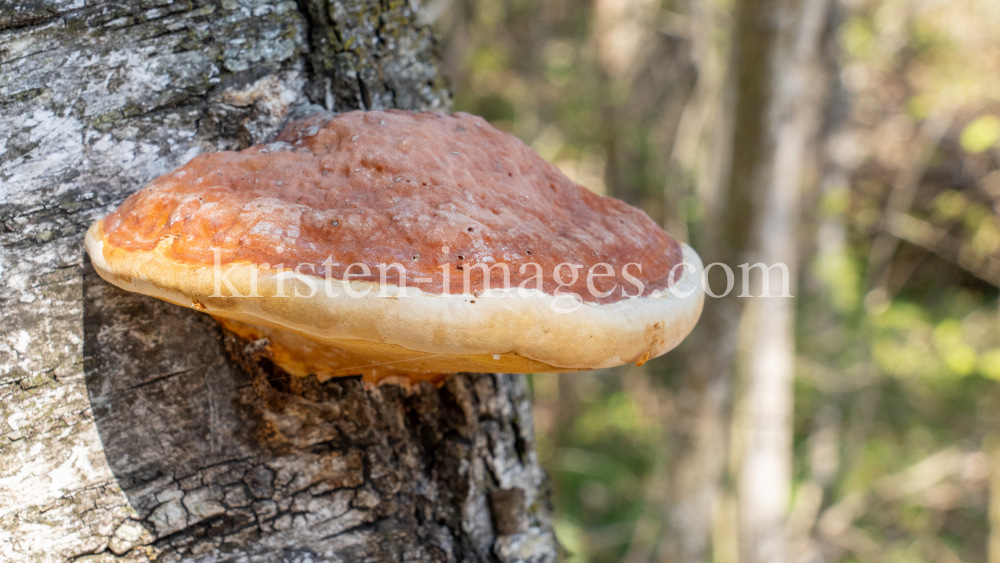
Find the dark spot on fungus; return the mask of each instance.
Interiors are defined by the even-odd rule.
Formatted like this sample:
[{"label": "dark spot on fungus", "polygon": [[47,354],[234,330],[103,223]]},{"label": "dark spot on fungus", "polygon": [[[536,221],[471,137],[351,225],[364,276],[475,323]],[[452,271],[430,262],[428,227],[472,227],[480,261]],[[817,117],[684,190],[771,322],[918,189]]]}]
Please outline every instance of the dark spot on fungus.
[{"label": "dark spot on fungus", "polygon": [[335,227],[340,225],[338,220],[335,220],[331,222],[331,225]]},{"label": "dark spot on fungus", "polygon": [[470,232],[474,232],[474,228],[472,227],[468,227],[467,231]]},{"label": "dark spot on fungus", "polygon": [[460,260],[464,260],[464,255],[458,255],[458,259]]}]

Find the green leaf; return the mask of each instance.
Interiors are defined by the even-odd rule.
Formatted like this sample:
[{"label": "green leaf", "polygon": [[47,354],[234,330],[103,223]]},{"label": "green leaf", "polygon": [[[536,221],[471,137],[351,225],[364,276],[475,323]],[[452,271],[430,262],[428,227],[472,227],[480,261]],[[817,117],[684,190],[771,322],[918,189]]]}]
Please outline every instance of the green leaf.
[{"label": "green leaf", "polygon": [[977,118],[968,124],[962,132],[960,141],[963,149],[972,154],[977,154],[982,152],[995,145],[1000,139],[1000,118],[991,115]]}]

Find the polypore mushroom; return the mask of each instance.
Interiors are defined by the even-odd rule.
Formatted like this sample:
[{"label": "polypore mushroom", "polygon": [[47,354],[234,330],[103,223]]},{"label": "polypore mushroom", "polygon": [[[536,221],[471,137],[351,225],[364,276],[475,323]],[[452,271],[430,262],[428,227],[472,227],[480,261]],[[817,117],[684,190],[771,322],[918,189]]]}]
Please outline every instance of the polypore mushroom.
[{"label": "polypore mushroom", "polygon": [[97,272],[113,285],[209,313],[228,329],[250,339],[268,337],[270,357],[289,374],[326,377],[363,374],[370,382],[393,376],[434,380],[453,372],[562,372],[603,368],[657,357],[677,345],[696,324],[703,302],[698,254],[669,236],[641,211],[615,199],[598,196],[567,178],[517,139],[473,115],[371,111],[319,116],[293,122],[271,143],[240,151],[203,154],[134,194],[87,232],[86,245]]}]

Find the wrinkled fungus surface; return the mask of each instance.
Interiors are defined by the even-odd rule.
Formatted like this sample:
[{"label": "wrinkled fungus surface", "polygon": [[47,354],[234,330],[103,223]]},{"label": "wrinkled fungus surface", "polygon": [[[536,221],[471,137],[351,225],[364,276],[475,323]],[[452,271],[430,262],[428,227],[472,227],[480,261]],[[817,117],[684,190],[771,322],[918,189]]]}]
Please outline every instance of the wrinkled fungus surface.
[{"label": "wrinkled fungus surface", "polygon": [[[496,129],[481,118],[473,115],[372,111],[313,118],[292,123],[272,144],[254,146],[239,152],[222,152],[200,155],[176,171],[159,178],[129,198],[103,222],[109,243],[128,250],[151,250],[167,235],[174,238],[168,252],[177,259],[211,266],[217,248],[222,263],[243,262],[294,268],[302,263],[301,273],[340,278],[351,263],[364,263],[374,270],[367,278],[354,266],[351,279],[379,281],[378,265],[398,263],[405,268],[406,285],[432,293],[462,293],[467,271],[472,292],[484,289],[484,270],[472,264],[508,264],[511,287],[538,288],[536,263],[542,271],[542,288],[550,295],[561,288],[555,269],[561,263],[581,265],[575,282],[561,287],[591,302],[613,302],[638,293],[635,283],[622,276],[624,266],[633,263],[627,272],[645,284],[644,295],[666,288],[671,268],[681,260],[681,246],[641,211],[613,198],[598,196],[568,179],[514,136]],[[603,293],[615,288],[607,297],[594,296],[587,286],[587,270],[599,263],[609,263],[615,275],[592,277],[596,291]],[[502,268],[490,270],[490,287],[503,286]],[[388,282],[399,284],[399,268],[384,268]],[[572,268],[560,269],[562,283],[572,280]]]}]

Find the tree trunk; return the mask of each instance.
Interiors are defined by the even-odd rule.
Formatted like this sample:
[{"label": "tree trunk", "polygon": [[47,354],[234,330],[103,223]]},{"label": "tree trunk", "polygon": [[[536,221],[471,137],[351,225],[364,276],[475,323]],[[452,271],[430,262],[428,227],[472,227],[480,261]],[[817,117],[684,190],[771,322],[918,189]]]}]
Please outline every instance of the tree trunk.
[{"label": "tree trunk", "polygon": [[[712,198],[706,224],[718,231],[706,234],[703,254],[706,264],[718,261],[733,269],[733,290],[724,298],[708,300],[698,331],[698,341],[711,344],[714,350],[695,349],[680,394],[681,411],[674,439],[677,458],[672,479],[671,536],[675,541],[664,551],[663,561],[691,563],[707,560],[713,524],[716,532],[713,560],[749,563],[780,563],[786,560],[785,522],[791,485],[794,343],[793,326],[794,300],[786,297],[762,297],[762,277],[767,275],[770,296],[794,292],[785,284],[780,268],[746,270],[760,276],[744,295],[742,264],[786,265],[787,282],[793,284],[797,274],[799,198],[808,152],[819,119],[822,81],[816,69],[819,44],[829,20],[829,0],[741,0],[735,4],[732,50],[732,130],[724,141],[731,162],[718,197]],[[722,293],[728,285],[722,268],[716,267],[709,277],[712,292]],[[726,476],[726,464],[739,469]],[[734,394],[729,379],[739,381]],[[732,402],[736,396],[735,421]]]},{"label": "tree trunk", "polygon": [[[759,261],[769,268],[782,263],[787,268],[762,271],[761,286],[753,295],[761,296],[768,285],[772,296],[750,298],[743,315],[748,341],[738,360],[745,371],[745,381],[736,433],[737,449],[742,453],[738,478],[740,562],[748,563],[781,563],[788,560],[786,525],[792,482],[793,385],[795,354],[793,324],[795,305],[791,297],[798,271],[800,199],[807,163],[820,118],[823,80],[819,70],[819,47],[830,16],[830,0],[796,0],[764,1],[765,11],[757,0],[745,4],[738,25],[737,36],[748,42],[763,40],[771,44],[768,56],[759,59],[763,64],[752,66],[768,84],[768,91],[758,108],[766,108],[765,127],[757,144],[765,148],[746,164],[747,180],[754,198],[762,204],[753,228],[754,245],[749,257],[751,263]],[[768,13],[770,21],[763,20],[762,13]]]},{"label": "tree trunk", "polygon": [[537,462],[529,401],[523,375],[456,375],[439,389],[428,385],[367,387],[356,377],[324,383],[284,378],[250,346],[225,333],[206,315],[111,287],[97,277],[83,251],[84,229],[141,186],[204,151],[243,148],[275,134],[290,106],[310,102],[333,110],[397,108],[448,110],[449,100],[429,30],[417,24],[413,4],[401,2],[301,0],[297,3],[236,0],[118,4],[60,0],[0,3],[0,278],[3,284],[0,347],[0,561],[354,561],[547,561],[557,559],[545,476]]}]

